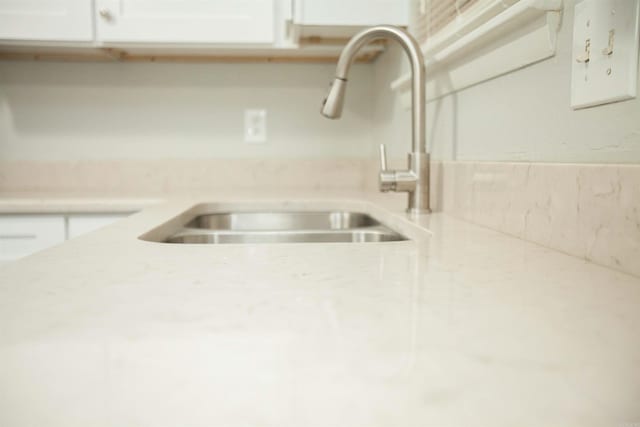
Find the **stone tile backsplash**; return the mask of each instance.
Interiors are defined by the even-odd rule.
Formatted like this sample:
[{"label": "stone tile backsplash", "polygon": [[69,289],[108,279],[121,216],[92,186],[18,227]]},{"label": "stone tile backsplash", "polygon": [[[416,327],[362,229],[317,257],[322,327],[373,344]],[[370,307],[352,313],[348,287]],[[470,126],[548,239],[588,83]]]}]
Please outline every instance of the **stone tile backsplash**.
[{"label": "stone tile backsplash", "polygon": [[521,163],[446,162],[434,167],[434,183],[438,204],[437,209],[457,217],[625,272],[640,276],[640,165],[601,165]]}]

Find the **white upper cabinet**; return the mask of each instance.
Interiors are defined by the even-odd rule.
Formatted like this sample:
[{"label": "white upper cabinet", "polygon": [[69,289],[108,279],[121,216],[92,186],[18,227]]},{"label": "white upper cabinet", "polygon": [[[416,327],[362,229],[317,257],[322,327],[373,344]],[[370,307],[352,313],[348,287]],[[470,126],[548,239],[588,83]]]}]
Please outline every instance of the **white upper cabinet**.
[{"label": "white upper cabinet", "polygon": [[294,23],[299,25],[310,26],[368,26],[382,24],[388,24],[406,26],[409,21],[409,0],[295,0],[294,8],[295,12]]},{"label": "white upper cabinet", "polygon": [[98,42],[113,43],[133,43],[248,44],[269,44],[274,42],[274,0],[96,0],[96,37]]},{"label": "white upper cabinet", "polygon": [[91,0],[0,0],[0,40],[51,41],[87,42],[93,40],[92,5]]},{"label": "white upper cabinet", "polygon": [[[42,59],[47,53],[55,55],[81,55],[117,61],[157,59],[163,56],[227,56],[288,57],[295,58],[316,57],[325,58],[337,55],[347,39],[364,27],[379,24],[408,26],[409,0],[0,0],[0,55],[18,52],[24,55],[34,54],[34,59]],[[368,46],[369,53],[384,48]],[[116,51],[100,49],[104,47],[117,49]]]}]

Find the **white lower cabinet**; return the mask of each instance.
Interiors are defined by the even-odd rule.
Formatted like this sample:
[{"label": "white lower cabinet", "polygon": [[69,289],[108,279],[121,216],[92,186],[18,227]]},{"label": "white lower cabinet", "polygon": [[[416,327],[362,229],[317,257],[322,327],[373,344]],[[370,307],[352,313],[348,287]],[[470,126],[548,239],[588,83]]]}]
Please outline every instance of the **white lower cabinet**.
[{"label": "white lower cabinet", "polygon": [[7,261],[23,257],[38,251],[64,242],[66,237],[65,217],[62,215],[4,215],[0,217],[0,261]]},{"label": "white lower cabinet", "polygon": [[117,213],[112,214],[75,214],[67,216],[67,238],[71,239],[81,235],[101,228],[129,215],[130,214]]},{"label": "white lower cabinet", "polygon": [[61,214],[18,214],[0,215],[0,264],[26,256],[47,248],[64,242],[64,241],[101,228],[129,215],[129,213],[102,213],[98,214],[71,214],[67,215]]}]

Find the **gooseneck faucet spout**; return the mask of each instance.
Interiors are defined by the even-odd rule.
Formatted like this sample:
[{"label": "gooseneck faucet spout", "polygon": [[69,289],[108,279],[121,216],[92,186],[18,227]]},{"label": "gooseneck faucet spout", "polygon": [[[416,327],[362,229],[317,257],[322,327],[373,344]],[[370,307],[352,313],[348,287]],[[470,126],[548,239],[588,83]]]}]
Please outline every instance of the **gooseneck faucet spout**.
[{"label": "gooseneck faucet spout", "polygon": [[426,106],[425,91],[425,75],[424,58],[418,42],[406,31],[398,27],[382,25],[365,29],[354,36],[347,44],[340,55],[337,66],[336,74],[327,97],[324,101],[321,112],[327,118],[336,119],[341,117],[350,67],[353,63],[359,50],[367,44],[376,39],[391,39],[397,41],[409,57],[412,75],[412,150],[409,154],[409,170],[390,171],[386,169],[386,159],[384,146],[381,147],[381,157],[380,190],[384,192],[389,191],[404,191],[409,193],[408,212],[417,214],[430,212],[429,205],[429,158],[426,147],[426,137],[425,110]]}]

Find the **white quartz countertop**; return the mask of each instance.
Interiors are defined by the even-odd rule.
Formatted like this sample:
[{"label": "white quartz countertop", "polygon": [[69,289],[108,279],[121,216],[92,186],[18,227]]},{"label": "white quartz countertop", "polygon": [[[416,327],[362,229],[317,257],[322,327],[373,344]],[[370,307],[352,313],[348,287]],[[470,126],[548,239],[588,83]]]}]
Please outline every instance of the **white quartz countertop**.
[{"label": "white quartz countertop", "polygon": [[[384,427],[463,426],[640,426],[640,279],[440,214],[407,219],[403,212],[404,198],[385,195],[336,195],[219,195],[120,202],[122,207],[147,206],[140,212],[110,226],[0,268],[0,426],[102,426],[117,427],[206,426]],[[414,240],[403,242],[344,244],[173,245],[142,241],[137,237],[203,201],[222,208],[260,204],[280,208],[339,208],[368,212]],[[37,211],[27,196],[0,199],[1,212]],[[84,206],[78,198],[57,198],[59,212],[73,206],[80,210],[109,206],[109,199],[97,199]],[[47,198],[30,197],[46,206]]]}]

